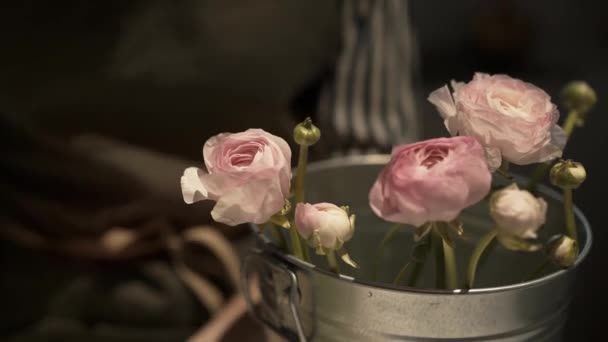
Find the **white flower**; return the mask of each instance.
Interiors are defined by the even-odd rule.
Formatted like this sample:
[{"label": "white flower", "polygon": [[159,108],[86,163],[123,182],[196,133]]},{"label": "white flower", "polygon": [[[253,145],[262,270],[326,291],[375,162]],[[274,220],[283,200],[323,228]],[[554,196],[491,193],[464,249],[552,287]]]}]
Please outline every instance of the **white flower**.
[{"label": "white flower", "polygon": [[515,183],[493,194],[490,201],[490,214],[495,221],[498,233],[513,237],[524,239],[535,239],[537,236],[536,231],[545,223],[546,219],[547,203],[541,198],[536,198],[529,191],[519,189]]},{"label": "white flower", "polygon": [[295,221],[297,229],[301,236],[307,240],[316,250],[320,254],[324,254],[326,250],[339,250],[346,241],[350,240],[354,232],[354,215],[349,215],[345,209],[330,203],[323,203],[311,204],[297,203],[295,214]]}]

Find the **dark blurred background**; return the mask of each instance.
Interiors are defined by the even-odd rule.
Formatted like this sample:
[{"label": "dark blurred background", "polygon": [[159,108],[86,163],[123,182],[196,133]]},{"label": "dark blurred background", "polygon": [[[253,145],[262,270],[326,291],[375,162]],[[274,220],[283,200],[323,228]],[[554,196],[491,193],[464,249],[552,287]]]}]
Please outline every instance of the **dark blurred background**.
[{"label": "dark blurred background", "polygon": [[[190,335],[209,314],[179,282],[172,283],[172,268],[155,259],[156,248],[133,255],[92,253],[60,244],[75,237],[97,241],[107,227],[181,227],[209,221],[208,214],[194,214],[180,203],[177,179],[184,165],[200,163],[202,142],[215,133],[259,127],[288,138],[293,124],[308,114],[316,118],[321,85],[332,75],[341,47],[341,0],[280,1],[276,0],[86,1],[66,0],[54,1],[3,1],[0,11],[0,97],[2,157],[0,172],[4,237],[0,253],[2,269],[0,335],[33,340],[64,340],[86,336],[87,340],[121,340],[121,335],[111,337],[97,324],[98,335],[87,333],[96,322],[103,321],[115,330],[143,327],[140,331],[124,333],[134,340],[153,340],[141,332],[154,325],[158,340],[180,340]],[[409,17],[403,17],[414,37],[412,80],[420,137],[446,135],[439,116],[426,100],[427,94],[452,79],[468,81],[474,72],[506,73],[538,85],[558,100],[559,89],[570,80],[587,80],[596,91],[600,102],[589,115],[585,128],[576,130],[564,156],[583,162],[588,171],[588,180],[575,194],[576,203],[587,215],[594,231],[594,250],[581,268],[566,340],[589,340],[602,329],[605,317],[599,313],[607,298],[603,272],[608,268],[603,248],[608,238],[602,223],[608,222],[604,191],[608,190],[606,158],[608,93],[608,7],[604,1],[525,1],[521,0],[467,1],[408,0]],[[129,321],[134,313],[120,311],[125,297],[151,311],[150,315]],[[200,271],[227,296],[233,289],[220,279],[222,272]],[[238,241],[240,233],[218,228],[228,240]],[[314,158],[330,156],[331,149],[320,147]],[[121,287],[121,279],[135,279],[137,286]],[[190,253],[208,258],[207,251],[193,247]],[[100,214],[100,207],[106,212],[127,211],[126,215]],[[146,286],[160,280],[166,271],[165,285]],[[161,221],[141,219],[150,213]],[[167,302],[166,291],[178,296]],[[54,318],[40,323],[52,310]]]}]

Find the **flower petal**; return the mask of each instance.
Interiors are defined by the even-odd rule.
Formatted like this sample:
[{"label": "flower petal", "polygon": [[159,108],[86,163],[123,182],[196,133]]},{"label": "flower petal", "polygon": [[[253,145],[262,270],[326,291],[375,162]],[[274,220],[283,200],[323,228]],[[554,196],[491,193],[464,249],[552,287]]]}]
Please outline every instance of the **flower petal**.
[{"label": "flower petal", "polygon": [[181,178],[181,186],[183,198],[186,204],[191,204],[198,201],[209,199],[209,195],[208,191],[201,181],[201,175],[204,174],[204,171],[198,168],[194,167],[190,167],[185,170],[183,175]]},{"label": "flower petal", "polygon": [[[275,180],[269,179],[263,179],[250,182],[243,186],[235,188],[220,197],[211,213],[213,220],[232,226],[249,222],[257,224],[261,224],[266,222],[275,214],[280,211],[284,204],[284,199],[281,192],[279,183]],[[260,195],[265,196],[260,199]]]},{"label": "flower petal", "polygon": [[495,148],[487,147],[485,150],[488,166],[491,172],[493,172],[500,168],[502,161],[501,151],[499,149]]},{"label": "flower petal", "polygon": [[435,105],[438,110],[443,118],[446,119],[450,117],[456,116],[457,112],[456,105],[452,96],[450,90],[446,84],[444,86],[432,92],[428,97],[428,101]]},{"label": "flower petal", "polygon": [[558,125],[554,125],[551,129],[551,142],[541,150],[540,155],[541,155],[540,162],[549,161],[561,157],[564,149],[567,143],[568,137],[563,129]]}]

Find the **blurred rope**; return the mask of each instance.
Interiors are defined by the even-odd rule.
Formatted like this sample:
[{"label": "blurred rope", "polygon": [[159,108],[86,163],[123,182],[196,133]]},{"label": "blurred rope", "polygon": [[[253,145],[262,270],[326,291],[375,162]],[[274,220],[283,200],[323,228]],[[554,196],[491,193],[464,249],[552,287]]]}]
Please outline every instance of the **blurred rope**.
[{"label": "blurred rope", "polygon": [[217,313],[225,303],[224,296],[218,287],[190,267],[186,261],[184,255],[186,244],[198,245],[208,250],[217,258],[227,274],[233,289],[238,289],[239,269],[240,262],[237,253],[226,238],[214,228],[210,226],[195,226],[177,233],[166,220],[158,219],[149,222],[137,230],[118,227],[111,228],[98,238],[76,238],[56,240],[46,237],[20,225],[3,222],[3,227],[0,231],[2,238],[16,242],[28,248],[65,255],[71,257],[82,259],[124,261],[131,259],[163,252],[168,252],[175,271],[180,278],[190,289],[208,311],[213,314]]}]

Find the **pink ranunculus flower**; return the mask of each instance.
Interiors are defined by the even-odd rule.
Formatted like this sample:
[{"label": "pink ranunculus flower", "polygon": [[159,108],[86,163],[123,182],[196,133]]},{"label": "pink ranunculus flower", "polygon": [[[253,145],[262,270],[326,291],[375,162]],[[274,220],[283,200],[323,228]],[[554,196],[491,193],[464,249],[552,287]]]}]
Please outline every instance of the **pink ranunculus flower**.
[{"label": "pink ranunculus flower", "polygon": [[369,194],[369,202],[374,214],[388,221],[419,226],[427,222],[440,221],[453,221],[463,209],[481,200],[489,192],[491,183],[491,174],[487,165],[482,146],[473,137],[458,137],[433,139],[412,144],[393,147],[391,159],[379,175]]},{"label": "pink ranunculus flower", "polygon": [[189,204],[202,200],[213,200],[217,202],[211,214],[215,221],[232,226],[248,222],[259,224],[266,222],[283,207],[289,194],[291,175],[291,151],[285,140],[259,129],[249,129],[239,133],[223,133],[210,138],[203,147],[203,155],[207,172],[192,166],[186,169],[181,179],[181,184],[184,201]]},{"label": "pink ranunculus flower", "polygon": [[557,124],[559,114],[556,105],[552,103],[549,95],[541,89],[529,83],[503,75],[490,75],[482,73],[476,73],[472,81],[465,83],[452,81],[453,93],[446,85],[429,94],[428,100],[436,106],[444,120],[445,125],[451,135],[461,135],[474,136],[485,148],[490,167],[493,171],[500,166],[503,159],[519,165],[548,161],[560,157],[567,140],[565,133]]},{"label": "pink ranunculus flower", "polygon": [[295,223],[299,234],[310,243],[314,247],[318,254],[323,254],[328,250],[338,250],[351,238],[354,232],[354,225],[355,215],[349,215],[345,209],[330,203],[320,203],[314,204],[302,203],[298,203],[295,212]]}]

